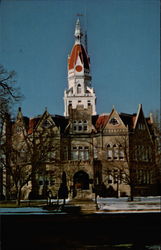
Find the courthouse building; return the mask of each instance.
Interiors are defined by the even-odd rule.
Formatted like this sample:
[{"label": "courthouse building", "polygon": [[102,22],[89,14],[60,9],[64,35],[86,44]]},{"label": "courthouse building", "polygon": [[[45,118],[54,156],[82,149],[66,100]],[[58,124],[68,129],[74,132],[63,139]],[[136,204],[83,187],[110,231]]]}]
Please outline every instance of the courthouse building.
[{"label": "courthouse building", "polygon": [[[46,109],[42,115],[31,118],[24,117],[20,107],[16,119],[10,126],[11,136],[9,140],[15,148],[18,149],[23,156],[20,162],[19,166],[27,164],[29,172],[34,169],[34,157],[39,152],[35,165],[35,169],[32,174],[32,178],[22,187],[22,198],[26,199],[28,196],[36,198],[45,198],[49,189],[53,196],[57,196],[63,181],[61,176],[64,175],[69,197],[92,197],[96,193],[101,196],[129,196],[131,191],[136,195],[149,195],[156,194],[156,186],[157,180],[156,175],[154,130],[152,117],[145,117],[143,111],[142,104],[138,105],[138,110],[135,114],[118,113],[114,107],[102,114],[97,114],[96,109],[96,95],[92,83],[92,78],[90,70],[90,61],[86,48],[83,43],[82,33],[79,20],[77,20],[74,35],[75,39],[74,44],[68,59],[68,83],[67,88],[64,92],[64,116],[54,115],[50,114]],[[12,181],[8,171],[6,180],[7,188],[6,192],[10,197],[14,196],[14,185],[9,185]],[[35,148],[35,152],[32,144],[36,137]],[[30,150],[26,150],[28,142],[30,142]],[[10,156],[10,164],[14,166],[14,162]]]}]

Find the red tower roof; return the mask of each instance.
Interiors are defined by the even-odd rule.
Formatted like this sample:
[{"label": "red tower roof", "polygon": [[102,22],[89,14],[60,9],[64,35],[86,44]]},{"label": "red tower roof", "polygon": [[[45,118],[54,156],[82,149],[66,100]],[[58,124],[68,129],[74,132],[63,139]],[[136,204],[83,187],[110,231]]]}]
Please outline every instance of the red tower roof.
[{"label": "red tower roof", "polygon": [[68,68],[69,70],[74,69],[78,56],[79,56],[81,61],[84,66],[84,68],[89,70],[89,59],[85,50],[82,44],[75,44],[73,48],[70,56],[68,60]]}]

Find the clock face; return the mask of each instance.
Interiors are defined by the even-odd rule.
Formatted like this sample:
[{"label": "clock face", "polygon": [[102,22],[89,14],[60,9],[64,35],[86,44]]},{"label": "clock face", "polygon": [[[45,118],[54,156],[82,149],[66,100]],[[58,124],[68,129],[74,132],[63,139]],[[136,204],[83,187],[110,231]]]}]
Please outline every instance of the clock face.
[{"label": "clock face", "polygon": [[82,66],[81,65],[77,65],[75,69],[76,69],[77,72],[81,72],[82,70]]}]

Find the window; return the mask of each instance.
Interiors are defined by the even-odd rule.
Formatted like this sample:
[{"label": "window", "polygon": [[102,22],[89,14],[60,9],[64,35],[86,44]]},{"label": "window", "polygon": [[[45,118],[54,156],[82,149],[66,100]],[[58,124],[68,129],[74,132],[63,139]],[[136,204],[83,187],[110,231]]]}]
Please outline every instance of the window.
[{"label": "window", "polygon": [[78,127],[78,131],[82,131],[82,125],[79,125]]},{"label": "window", "polygon": [[78,131],[82,131],[83,129],[82,122],[83,121],[79,120],[78,125]]},{"label": "window", "polygon": [[71,159],[74,160],[78,160],[78,151],[77,147],[73,147],[71,153]]},{"label": "window", "polygon": [[74,147],[72,148],[71,157],[72,160],[80,160],[84,161],[89,160],[89,147],[85,146],[77,146],[79,147]]},{"label": "window", "polygon": [[145,130],[145,124],[141,123],[140,124],[139,122],[138,127],[140,130]]},{"label": "window", "polygon": [[88,103],[88,106],[91,106],[91,101],[89,99],[87,103]]},{"label": "window", "polygon": [[94,159],[97,159],[98,158],[97,149],[98,148],[94,147]]},{"label": "window", "polygon": [[85,146],[84,149],[84,160],[89,160],[89,147]]},{"label": "window", "polygon": [[77,94],[81,94],[81,85],[79,83],[77,86]]},{"label": "window", "polygon": [[42,184],[43,186],[43,181],[41,179],[39,182],[40,187]]},{"label": "window", "polygon": [[85,124],[84,129],[84,131],[87,131],[87,126]]},{"label": "window", "polygon": [[118,125],[119,123],[115,117],[111,118],[112,119],[108,122],[113,125]]},{"label": "window", "polygon": [[151,159],[151,148],[148,146],[141,145],[137,145],[135,146],[134,155],[134,160],[143,161],[150,161]]},{"label": "window", "polygon": [[113,151],[109,143],[107,146],[107,160],[112,160],[113,156]]},{"label": "window", "polygon": [[88,125],[87,127],[88,123],[86,120],[82,121],[83,120],[75,121],[77,120],[73,121],[73,131],[81,132],[82,131],[87,131],[88,129]]},{"label": "window", "polygon": [[119,149],[117,148],[115,148],[113,153],[113,157],[114,159],[118,159],[119,155]]},{"label": "window", "polygon": [[110,160],[113,158],[113,154],[112,149],[108,149],[107,152],[107,159]]},{"label": "window", "polygon": [[120,149],[119,154],[119,159],[122,160],[124,159],[124,150],[122,149]]},{"label": "window", "polygon": [[108,183],[111,184],[112,184],[113,180],[112,175],[112,171],[110,169],[108,172]]}]

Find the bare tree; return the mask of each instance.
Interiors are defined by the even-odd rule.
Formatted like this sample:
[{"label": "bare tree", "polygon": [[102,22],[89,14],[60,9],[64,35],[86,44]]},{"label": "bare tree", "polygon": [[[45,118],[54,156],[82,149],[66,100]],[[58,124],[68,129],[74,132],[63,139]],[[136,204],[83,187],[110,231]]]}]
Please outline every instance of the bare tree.
[{"label": "bare tree", "polygon": [[[15,79],[16,75],[15,71],[7,71],[1,64],[0,67],[0,145],[2,149],[2,144],[4,144],[4,133],[6,133],[6,131],[4,131],[4,125],[8,120],[10,112],[11,113],[13,105],[14,104],[22,99],[22,95],[21,95],[19,90],[16,86],[16,81]],[[4,157],[2,150],[3,151],[1,148],[0,153],[0,198],[2,198],[3,194],[3,181]]]},{"label": "bare tree", "polygon": [[1,64],[0,67],[0,119],[4,118],[5,114],[9,112],[10,109],[12,104],[19,101],[22,97],[23,96],[19,93],[19,89],[16,86],[16,81],[15,79],[16,75],[15,71],[7,71]]},{"label": "bare tree", "polygon": [[[59,154],[58,154],[60,147],[59,138],[57,138],[57,134],[55,134],[52,128],[48,129],[42,127],[41,125],[39,129],[34,129],[31,133],[27,130],[23,121],[23,116],[18,121],[13,124],[11,124],[10,129],[6,129],[5,138],[3,145],[2,143],[1,152],[3,149],[1,161],[6,172],[6,187],[9,191],[14,191],[16,196],[17,201],[17,205],[20,205],[20,199],[22,195],[22,189],[24,189],[26,185],[30,184],[32,191],[32,197],[36,197],[38,194],[38,179],[40,175],[53,177],[54,171],[53,164],[58,164],[59,160]],[[47,193],[48,183],[46,184],[43,191],[46,196]]]},{"label": "bare tree", "polygon": [[[32,184],[32,192],[33,198],[37,196],[38,194],[37,175],[41,175],[43,173],[44,176],[50,175],[51,176],[56,171],[57,165],[60,165],[59,155],[60,147],[60,142],[58,138],[56,139],[54,134],[52,130],[49,130],[43,129],[38,131],[34,131],[32,135],[25,138],[29,157],[29,161],[32,167],[32,180],[31,178]],[[45,196],[47,192],[48,184],[46,184],[43,191]],[[55,165],[55,168],[52,166]]]}]

